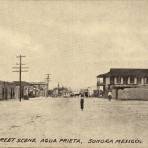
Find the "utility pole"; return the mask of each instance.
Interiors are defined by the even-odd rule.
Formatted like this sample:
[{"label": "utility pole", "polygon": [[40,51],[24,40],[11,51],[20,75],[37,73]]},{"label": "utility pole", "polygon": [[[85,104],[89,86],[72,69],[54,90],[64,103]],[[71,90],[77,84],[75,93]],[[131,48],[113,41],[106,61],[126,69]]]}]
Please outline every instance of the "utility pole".
[{"label": "utility pole", "polygon": [[16,70],[12,71],[13,72],[18,72],[19,74],[19,99],[21,103],[22,93],[22,72],[29,72],[25,69],[28,69],[28,67],[23,67],[23,65],[26,65],[22,63],[22,58],[25,58],[27,56],[20,55],[15,57],[18,58],[19,58],[19,63],[17,63],[15,64],[19,66],[13,67],[12,68]]},{"label": "utility pole", "polygon": [[51,74],[46,74],[47,77],[45,78],[47,83],[47,88],[46,97],[48,97],[49,82],[51,81],[50,75],[51,77]]},{"label": "utility pole", "polygon": [[60,89],[59,81],[58,83],[58,97],[59,95],[59,87]]}]

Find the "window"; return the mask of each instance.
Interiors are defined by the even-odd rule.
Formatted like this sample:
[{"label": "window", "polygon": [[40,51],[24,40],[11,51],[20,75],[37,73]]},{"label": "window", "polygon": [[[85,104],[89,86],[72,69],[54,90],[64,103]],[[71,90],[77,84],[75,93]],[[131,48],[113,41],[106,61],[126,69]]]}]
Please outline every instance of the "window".
[{"label": "window", "polygon": [[131,76],[130,79],[130,83],[134,83],[134,77]]},{"label": "window", "polygon": [[100,78],[99,81],[101,83],[103,83],[103,78]]}]

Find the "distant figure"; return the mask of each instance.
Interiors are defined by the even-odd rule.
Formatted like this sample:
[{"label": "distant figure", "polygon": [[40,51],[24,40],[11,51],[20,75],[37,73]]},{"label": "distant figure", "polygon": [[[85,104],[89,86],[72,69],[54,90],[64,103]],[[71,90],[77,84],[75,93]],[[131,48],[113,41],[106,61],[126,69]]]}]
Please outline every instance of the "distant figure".
[{"label": "distant figure", "polygon": [[84,94],[81,94],[80,105],[81,110],[83,111],[84,107]]},{"label": "distant figure", "polygon": [[110,102],[112,98],[112,92],[110,90],[108,93],[108,98]]}]

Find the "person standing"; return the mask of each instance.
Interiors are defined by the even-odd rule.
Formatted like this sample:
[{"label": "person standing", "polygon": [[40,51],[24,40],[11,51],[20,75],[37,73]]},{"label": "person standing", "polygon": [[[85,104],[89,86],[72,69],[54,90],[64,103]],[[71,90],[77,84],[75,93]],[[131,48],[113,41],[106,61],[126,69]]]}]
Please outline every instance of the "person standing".
[{"label": "person standing", "polygon": [[112,92],[110,90],[108,93],[108,98],[110,102],[112,98]]},{"label": "person standing", "polygon": [[81,110],[83,111],[84,107],[84,94],[81,94],[80,105]]}]

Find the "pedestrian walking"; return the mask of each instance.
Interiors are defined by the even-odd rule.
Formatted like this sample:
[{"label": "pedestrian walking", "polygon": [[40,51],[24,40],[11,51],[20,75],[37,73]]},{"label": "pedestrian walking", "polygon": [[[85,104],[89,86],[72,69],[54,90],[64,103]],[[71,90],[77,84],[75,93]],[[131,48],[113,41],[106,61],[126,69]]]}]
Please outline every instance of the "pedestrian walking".
[{"label": "pedestrian walking", "polygon": [[84,94],[81,94],[80,105],[81,110],[83,111],[84,107]]},{"label": "pedestrian walking", "polygon": [[110,102],[112,98],[112,92],[110,91],[108,91],[108,98]]}]

